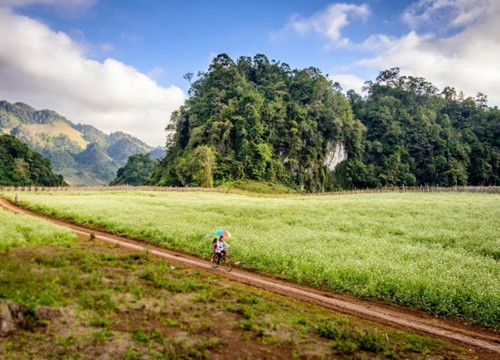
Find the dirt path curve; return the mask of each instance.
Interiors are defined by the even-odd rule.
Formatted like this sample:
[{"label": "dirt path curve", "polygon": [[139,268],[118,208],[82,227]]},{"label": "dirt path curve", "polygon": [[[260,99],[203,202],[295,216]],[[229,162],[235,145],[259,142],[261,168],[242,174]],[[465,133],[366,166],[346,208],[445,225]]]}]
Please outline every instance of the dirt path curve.
[{"label": "dirt path curve", "polygon": [[20,214],[42,218],[56,224],[70,228],[75,233],[87,236],[94,234],[96,238],[109,243],[125,247],[140,252],[146,252],[182,264],[199,268],[228,278],[233,280],[307,302],[314,303],[326,308],[383,324],[454,342],[459,344],[484,350],[495,357],[500,355],[500,335],[495,332],[476,327],[469,326],[458,321],[437,319],[420,312],[357,299],[344,295],[330,293],[304,286],[294,284],[262,274],[236,269],[229,273],[222,269],[212,269],[208,261],[181,253],[158,247],[151,244],[114,235],[90,229],[46,216],[15,206],[8,201],[0,198],[0,206]]}]

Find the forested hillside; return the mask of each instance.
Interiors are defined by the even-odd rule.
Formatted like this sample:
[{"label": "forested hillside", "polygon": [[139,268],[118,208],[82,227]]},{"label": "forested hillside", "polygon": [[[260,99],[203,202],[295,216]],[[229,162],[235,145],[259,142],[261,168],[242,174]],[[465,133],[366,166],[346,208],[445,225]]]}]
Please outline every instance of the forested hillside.
[{"label": "forested hillside", "polygon": [[400,75],[399,69],[395,68],[380,73],[374,82],[366,82],[367,95],[364,99],[353,91],[347,92],[355,115],[366,127],[362,141],[362,151],[359,158],[350,158],[338,168],[337,176],[343,185],[349,187],[365,187],[431,185],[444,186],[467,185],[500,185],[500,109],[487,107],[486,95],[478,94],[476,98],[465,97],[454,88],[447,87],[441,92],[432,84],[422,78]]},{"label": "forested hillside", "polygon": [[39,152],[51,160],[55,171],[62,174],[73,185],[87,185],[106,184],[114,178],[119,167],[124,166],[128,157],[134,154],[151,152],[152,148],[136,138],[123,132],[116,132],[109,135],[90,125],[78,124],[76,125],[53,111],[47,110],[36,110],[26,104],[20,103],[12,104],[5,101],[0,101],[0,133],[7,133],[13,135],[30,146],[34,150]]},{"label": "forested hillside", "polygon": [[205,186],[209,187],[233,180],[247,179],[276,182],[310,191],[324,191],[333,189],[335,183],[332,170],[345,157],[358,157],[361,150],[362,123],[354,119],[349,102],[317,68],[293,70],[286,64],[271,62],[263,55],[258,55],[253,58],[241,57],[236,62],[223,53],[215,58],[206,73],[200,74],[190,88],[190,97],[182,107],[172,115],[171,126],[167,129],[171,135],[166,156],[155,169],[150,183],[174,186]]},{"label": "forested hillside", "polygon": [[[449,86],[440,92],[434,85],[422,78],[401,75],[398,68],[383,71],[373,82],[367,81],[364,97],[351,90],[344,96],[341,88],[326,77],[316,68],[292,69],[286,64],[268,60],[264,55],[241,57],[235,61],[223,53],[214,59],[207,72],[199,74],[195,81],[192,74],[185,75],[191,83],[190,98],[173,114],[168,128],[167,153],[155,166],[150,179],[146,180],[151,164],[136,156],[125,168],[129,156],[149,153],[153,149],[134,137],[121,132],[108,135],[90,125],[74,124],[53,111],[45,110],[38,111],[24,104],[0,101],[0,132],[13,135],[52,161],[54,171],[63,174],[71,185],[107,184],[114,178],[119,168],[124,168],[113,183],[144,183],[173,186],[219,186],[228,181],[252,180],[282,184],[295,189],[314,192],[345,188],[434,185],[439,186],[470,185],[500,185],[500,109],[487,106],[486,95],[480,94],[471,99]],[[163,149],[157,148],[150,154],[154,158],[162,157]]]},{"label": "forested hillside", "polygon": [[66,186],[63,176],[52,173],[51,164],[50,160],[45,158],[37,152],[31,150],[28,146],[12,136],[4,134],[0,136],[0,186]]},{"label": "forested hillside", "polygon": [[136,154],[129,157],[126,165],[122,168],[118,169],[116,177],[109,185],[133,185],[135,186],[144,184],[150,177],[154,167],[154,161],[151,159],[150,154]]},{"label": "forested hillside", "polygon": [[[281,183],[294,188],[309,191],[327,191],[336,188],[353,188],[433,185],[442,186],[465,185],[500,185],[500,109],[487,107],[486,96],[480,94],[475,98],[467,98],[452,88],[446,88],[441,92],[424,78],[401,76],[398,69],[383,71],[374,82],[367,82],[365,97],[350,91],[344,96],[340,87],[321,74],[317,68],[292,69],[286,64],[268,60],[264,55],[240,58],[235,62],[224,53],[215,58],[206,73],[200,73],[191,86],[190,97],[178,111],[174,112],[168,129],[167,154],[156,167],[149,183],[174,186],[217,186],[225,182],[245,179]],[[187,73],[186,77],[190,82],[194,76]]]}]

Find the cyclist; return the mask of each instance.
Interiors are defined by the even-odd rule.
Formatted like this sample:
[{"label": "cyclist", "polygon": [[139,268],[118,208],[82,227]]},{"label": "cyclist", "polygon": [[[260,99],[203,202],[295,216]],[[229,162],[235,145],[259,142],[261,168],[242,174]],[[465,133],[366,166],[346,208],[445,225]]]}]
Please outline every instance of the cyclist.
[{"label": "cyclist", "polygon": [[230,246],[230,245],[225,242],[223,235],[222,237],[221,235],[216,244],[215,253],[217,256],[217,264],[220,264],[221,257],[226,255],[226,251],[223,249],[231,247]]}]

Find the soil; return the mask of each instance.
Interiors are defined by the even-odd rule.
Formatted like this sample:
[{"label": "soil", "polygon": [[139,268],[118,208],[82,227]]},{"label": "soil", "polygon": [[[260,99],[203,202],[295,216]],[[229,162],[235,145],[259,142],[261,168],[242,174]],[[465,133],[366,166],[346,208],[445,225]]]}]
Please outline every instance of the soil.
[{"label": "soil", "polygon": [[42,218],[59,225],[67,227],[77,234],[88,237],[93,236],[102,241],[124,247],[135,251],[144,252],[185,265],[199,268],[211,273],[215,273],[228,279],[263,289],[306,302],[313,303],[329,309],[348,314],[375,322],[464,345],[475,350],[479,350],[484,354],[483,358],[498,358],[500,354],[500,335],[492,330],[472,326],[459,320],[439,319],[418,311],[398,306],[390,306],[377,301],[369,301],[357,299],[345,294],[337,294],[287,282],[268,275],[236,269],[229,273],[220,268],[212,269],[210,263],[206,260],[178,252],[165,249],[144,241],[131,239],[106,233],[103,229],[90,229],[61,220],[38,214],[14,205],[4,199],[0,199],[0,206],[21,214]]}]

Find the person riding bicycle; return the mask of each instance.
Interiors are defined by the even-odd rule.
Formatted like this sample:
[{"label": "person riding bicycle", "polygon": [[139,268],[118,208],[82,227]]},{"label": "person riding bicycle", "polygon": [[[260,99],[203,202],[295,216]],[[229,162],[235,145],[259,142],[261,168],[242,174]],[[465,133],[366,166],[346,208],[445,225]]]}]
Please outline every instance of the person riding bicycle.
[{"label": "person riding bicycle", "polygon": [[226,255],[226,251],[223,249],[231,247],[230,246],[230,245],[225,242],[223,236],[220,236],[220,237],[216,244],[215,253],[217,256],[217,264],[220,264],[221,257]]}]

